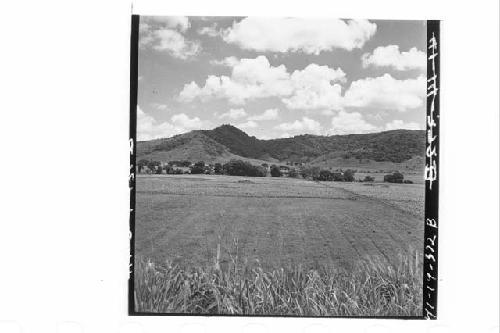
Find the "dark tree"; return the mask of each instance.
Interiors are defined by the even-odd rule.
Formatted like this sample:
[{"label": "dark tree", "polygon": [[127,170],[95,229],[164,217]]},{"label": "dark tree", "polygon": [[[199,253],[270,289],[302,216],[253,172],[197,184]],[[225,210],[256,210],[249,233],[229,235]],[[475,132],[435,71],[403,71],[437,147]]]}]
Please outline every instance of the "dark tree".
[{"label": "dark tree", "polygon": [[352,182],[355,181],[354,175],[355,173],[355,171],[350,169],[347,169],[344,173],[344,181],[348,182]]},{"label": "dark tree", "polygon": [[158,161],[149,161],[147,165],[148,169],[149,169],[153,172],[155,172],[157,168],[160,168],[161,171],[161,163]]},{"label": "dark tree", "polygon": [[191,174],[200,174],[205,173],[205,163],[202,161],[198,161],[200,162],[196,162],[193,167],[189,168],[191,169]]},{"label": "dark tree", "polygon": [[142,159],[137,162],[137,166],[141,167],[141,168],[148,165],[149,161],[145,159]]},{"label": "dark tree", "polygon": [[274,165],[271,165],[270,170],[271,176],[274,177],[281,177],[281,172],[278,166]]}]

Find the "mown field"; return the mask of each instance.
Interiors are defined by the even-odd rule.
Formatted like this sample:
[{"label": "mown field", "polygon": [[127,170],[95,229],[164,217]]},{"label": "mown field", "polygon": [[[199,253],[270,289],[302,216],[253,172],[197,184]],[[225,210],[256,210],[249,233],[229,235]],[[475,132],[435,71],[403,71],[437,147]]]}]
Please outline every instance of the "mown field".
[{"label": "mown field", "polygon": [[253,178],[209,175],[157,175],[137,177],[136,222],[136,254],[160,262],[168,260],[185,267],[201,266],[213,263],[219,243],[221,265],[227,265],[235,251],[250,264],[258,263],[264,267],[272,268],[298,264],[311,268],[330,265],[348,268],[367,257],[379,257],[390,263],[395,263],[399,254],[411,254],[420,249],[423,239],[423,184],[381,184],[367,185],[361,183],[316,182],[287,178]]},{"label": "mown field", "polygon": [[421,315],[423,218],[424,188],[422,184],[407,184],[316,182],[290,178],[256,178],[210,175],[139,175],[137,179],[136,214],[136,230],[135,303],[136,311],[149,312],[280,315],[341,316],[416,316]]}]

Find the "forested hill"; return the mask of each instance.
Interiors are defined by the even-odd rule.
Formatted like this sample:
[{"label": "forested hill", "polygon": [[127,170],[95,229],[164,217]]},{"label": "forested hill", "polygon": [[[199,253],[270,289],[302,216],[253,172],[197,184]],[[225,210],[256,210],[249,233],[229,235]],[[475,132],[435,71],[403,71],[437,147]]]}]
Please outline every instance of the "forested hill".
[{"label": "forested hill", "polygon": [[394,130],[377,133],[323,136],[311,135],[302,135],[289,138],[266,140],[260,140],[231,125],[223,125],[214,129],[194,131],[169,138],[137,143],[139,156],[152,153],[161,153],[168,157],[168,152],[183,152],[184,158],[189,159],[189,152],[193,150],[191,146],[196,145],[196,153],[203,152],[197,158],[207,154],[207,159],[213,159],[225,156],[236,155],[251,159],[307,162],[326,154],[329,158],[347,158],[368,159],[378,161],[402,162],[410,159],[415,156],[424,156],[425,148],[425,130]]},{"label": "forested hill", "polygon": [[246,157],[255,158],[270,157],[280,160],[306,161],[327,154],[337,157],[368,159],[379,161],[401,162],[416,156],[423,156],[425,148],[425,130],[396,130],[367,134],[359,134],[324,136],[308,135],[302,135],[289,138],[266,140],[259,140],[254,137],[250,137],[246,133],[231,125],[223,125],[212,130],[202,131],[207,136],[227,147],[233,153]]}]

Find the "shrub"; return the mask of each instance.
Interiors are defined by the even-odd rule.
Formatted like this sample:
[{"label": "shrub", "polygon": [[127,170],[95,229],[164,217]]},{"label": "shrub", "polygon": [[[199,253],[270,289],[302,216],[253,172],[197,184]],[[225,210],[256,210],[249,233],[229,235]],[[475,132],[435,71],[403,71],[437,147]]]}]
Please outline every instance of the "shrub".
[{"label": "shrub", "polygon": [[409,180],[404,180],[403,183],[408,184],[413,184],[413,181]]},{"label": "shrub", "polygon": [[315,166],[311,167],[302,169],[301,173],[304,179],[305,178],[312,178],[313,180],[317,180],[321,171],[319,167]]},{"label": "shrub", "polygon": [[365,176],[365,179],[364,177],[363,182],[372,182],[374,181],[374,177],[369,176]]},{"label": "shrub", "polygon": [[320,170],[319,175],[317,178],[317,180],[322,181],[332,181],[333,179],[333,174],[328,170]]},{"label": "shrub", "polygon": [[398,172],[394,172],[396,173],[385,175],[384,178],[384,182],[395,183],[403,183],[404,175]]}]

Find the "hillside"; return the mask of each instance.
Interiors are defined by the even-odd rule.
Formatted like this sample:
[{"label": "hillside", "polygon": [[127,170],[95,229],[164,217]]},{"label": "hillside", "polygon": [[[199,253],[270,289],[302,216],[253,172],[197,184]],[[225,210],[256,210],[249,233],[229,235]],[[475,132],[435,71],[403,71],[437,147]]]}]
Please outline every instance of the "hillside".
[{"label": "hillside", "polygon": [[223,125],[211,130],[202,130],[194,131],[169,138],[138,142],[138,159],[144,158],[163,161],[176,160],[189,160],[194,161],[201,160],[210,162],[219,161],[226,161],[232,158],[238,158],[259,161],[289,161],[322,164],[331,161],[345,162],[354,161],[361,164],[371,162],[389,162],[393,164],[399,164],[417,157],[423,157],[425,149],[425,131],[419,130],[396,130],[377,133],[324,136],[308,135],[302,135],[289,138],[266,140],[260,140],[247,134],[234,126],[228,125]]},{"label": "hillside", "polygon": [[234,156],[225,146],[211,139],[198,131],[193,131],[188,133],[175,136],[171,138],[158,139],[149,141],[138,142],[137,149],[138,159],[149,159],[161,161],[180,160],[184,160],[199,161],[197,160],[211,161],[219,158],[228,159]]}]

